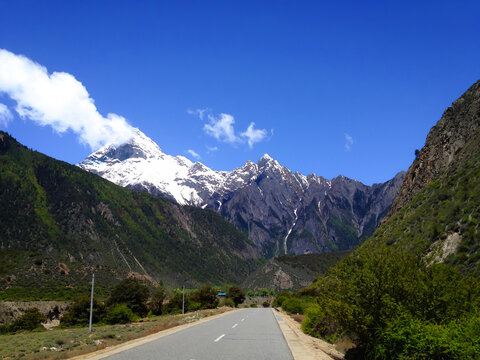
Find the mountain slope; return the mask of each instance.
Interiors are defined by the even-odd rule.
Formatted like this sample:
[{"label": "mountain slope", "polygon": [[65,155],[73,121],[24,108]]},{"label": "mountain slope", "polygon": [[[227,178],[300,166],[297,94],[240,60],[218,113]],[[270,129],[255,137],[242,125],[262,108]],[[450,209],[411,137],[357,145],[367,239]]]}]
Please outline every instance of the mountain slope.
[{"label": "mountain slope", "polygon": [[167,197],[180,203],[215,210],[244,232],[267,257],[288,253],[298,254],[348,249],[357,245],[365,238],[371,235],[391,205],[403,181],[404,173],[400,173],[393,179],[385,183],[366,186],[356,181],[340,176],[330,181],[314,174],[307,176],[292,172],[266,154],[256,163],[249,161],[243,166],[232,171],[214,171],[199,162],[194,164],[184,157],[165,155],[158,146],[138,129],[132,140],[119,146],[108,145],[92,154],[77,166],[125,187]]},{"label": "mountain slope", "polygon": [[429,132],[425,145],[408,171],[402,190],[389,215],[371,238],[311,285],[300,292],[305,302],[314,301],[308,306],[317,307],[308,312],[303,328],[315,336],[331,338],[347,333],[357,345],[346,353],[347,359],[477,359],[480,348],[480,97],[480,80],[469,89],[445,111],[441,119]]},{"label": "mountain slope", "polygon": [[123,276],[132,273],[169,284],[179,284],[184,280],[190,283],[225,283],[238,282],[256,268],[260,254],[250,241],[219,215],[211,211],[188,206],[182,206],[148,194],[125,189],[76,167],[29,150],[18,143],[6,133],[0,132],[0,246],[0,285],[2,289],[25,286],[40,281],[50,284],[53,278],[63,286],[75,286],[93,271],[99,272],[99,285]]},{"label": "mountain slope", "polygon": [[480,270],[480,136],[480,80],[473,85],[445,111],[440,121],[432,128],[420,153],[408,170],[404,184],[387,218],[375,235],[373,242],[386,239],[390,243],[399,241],[415,244],[428,251],[433,261],[446,261],[460,265],[477,272]]},{"label": "mountain slope", "polygon": [[259,290],[263,288],[272,289],[279,291],[286,290],[297,291],[311,284],[314,279],[326,273],[328,269],[332,267],[342,259],[349,254],[349,250],[340,252],[335,252],[297,255],[283,255],[268,260],[266,264],[259,268],[242,282],[242,288],[249,289]]}]

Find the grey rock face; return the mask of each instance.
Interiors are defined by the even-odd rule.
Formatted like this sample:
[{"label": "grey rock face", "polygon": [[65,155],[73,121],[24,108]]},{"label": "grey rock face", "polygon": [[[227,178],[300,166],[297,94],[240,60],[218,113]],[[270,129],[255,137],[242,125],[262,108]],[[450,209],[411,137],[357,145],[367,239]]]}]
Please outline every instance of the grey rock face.
[{"label": "grey rock face", "polygon": [[266,161],[264,156],[258,163],[258,169],[254,179],[241,188],[218,197],[208,200],[208,207],[219,212],[249,236],[267,257],[285,253],[294,254],[313,253],[349,249],[357,245],[366,237],[372,235],[380,221],[389,209],[402,184],[405,173],[401,172],[393,179],[383,184],[365,185],[357,181],[340,176],[330,181],[315,175],[304,176],[298,173],[293,173],[285,167],[280,166],[273,158]]},{"label": "grey rock face", "polygon": [[357,181],[342,176],[329,180],[314,174],[306,176],[292,172],[266,154],[256,163],[248,160],[245,165],[230,172],[212,170],[200,163],[192,163],[187,158],[165,155],[153,141],[138,130],[138,135],[130,143],[115,147],[107,146],[91,155],[78,166],[95,173],[122,186],[167,197],[180,203],[211,209],[221,214],[245,233],[257,246],[265,256],[270,257],[281,254],[300,254],[349,249],[359,244],[361,240],[373,233],[382,218],[389,209],[402,184],[405,175],[403,171],[393,179],[383,184],[365,185]]}]

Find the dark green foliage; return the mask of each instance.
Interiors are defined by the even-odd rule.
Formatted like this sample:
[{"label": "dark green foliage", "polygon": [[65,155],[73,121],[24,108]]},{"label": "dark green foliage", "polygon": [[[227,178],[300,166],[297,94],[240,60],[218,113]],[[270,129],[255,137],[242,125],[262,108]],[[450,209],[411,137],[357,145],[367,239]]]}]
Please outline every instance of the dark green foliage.
[{"label": "dark green foliage", "polygon": [[13,322],[10,326],[10,331],[14,332],[24,330],[33,330],[38,328],[43,329],[41,323],[46,321],[46,317],[42,314],[40,312],[37,308],[28,308],[22,316]]},{"label": "dark green foliage", "polygon": [[227,298],[222,299],[221,303],[220,301],[220,306],[227,306],[232,308],[236,307],[235,303],[234,302],[231,298],[225,297]]},{"label": "dark green foliage", "polygon": [[[169,314],[177,314],[182,312],[182,308],[183,298],[182,292],[176,292],[172,298],[167,303],[164,308],[165,312]],[[186,296],[185,298],[185,309],[184,307],[185,312],[189,311],[190,307],[190,302]]]},{"label": "dark green foliage", "polygon": [[[391,347],[398,343],[406,346],[413,341],[431,343],[427,340],[437,332],[449,332],[452,326],[463,327],[469,314],[475,315],[480,309],[480,280],[474,277],[462,275],[459,270],[447,265],[441,264],[427,266],[421,254],[414,254],[406,247],[374,244],[363,247],[333,268],[326,277],[320,278],[311,286],[317,288],[319,294],[314,300],[319,304],[306,311],[305,331],[314,335],[328,338],[335,335],[347,334],[355,338],[359,347],[348,355],[374,359],[418,359],[430,357],[392,357],[396,350]],[[443,347],[463,347],[459,342],[454,345],[446,343],[447,337],[439,335],[431,346],[438,350]],[[403,323],[408,320],[413,329],[411,335],[404,333],[405,339],[401,338]],[[476,338],[480,339],[480,327],[471,326],[470,334]],[[450,357],[437,357],[436,353],[432,351],[432,357],[441,359]],[[287,305],[293,298],[284,302],[283,309]],[[419,339],[414,339],[410,337],[418,335]],[[425,349],[425,353],[431,350]],[[398,341],[393,338],[399,337]]]},{"label": "dark green foliage", "polygon": [[265,309],[266,308],[270,307],[270,302],[266,300],[266,301],[263,302],[262,305]]},{"label": "dark green foliage", "polygon": [[408,315],[404,315],[396,319],[392,320],[382,332],[375,349],[378,358],[387,359],[454,359],[471,360],[478,359],[480,352],[480,317],[477,315],[464,319],[454,320],[444,324],[438,324],[422,321],[414,318]]},{"label": "dark green foliage", "polygon": [[153,315],[161,315],[163,311],[163,303],[166,297],[166,293],[165,288],[161,287],[160,285],[153,293],[150,302],[149,308]]},{"label": "dark green foliage", "polygon": [[112,292],[107,302],[109,306],[120,304],[125,304],[132,310],[134,314],[141,316],[145,316],[148,311],[146,304],[150,295],[150,291],[148,287],[140,281],[135,279],[127,278],[113,288]]},{"label": "dark green foliage", "polygon": [[189,301],[193,303],[199,303],[201,309],[212,309],[217,307],[219,303],[216,294],[217,293],[215,289],[208,285],[205,285],[196,291],[192,293],[189,297]]},{"label": "dark green foliage", "polygon": [[291,296],[291,294],[287,293],[281,293],[277,295],[277,296],[274,300],[272,304],[272,306],[277,307],[282,307],[284,301],[290,298]]},{"label": "dark green foliage", "polygon": [[227,292],[227,297],[232,299],[235,305],[235,307],[238,307],[238,305],[244,302],[245,298],[245,294],[243,290],[239,287],[237,286],[233,286],[229,288]]},{"label": "dark green foliage", "polygon": [[[80,325],[85,326],[89,324],[90,309],[90,305],[91,301],[90,296],[85,294],[76,300],[69,308],[64,316],[62,318],[60,323],[64,326],[71,326]],[[94,324],[98,323],[102,320],[106,313],[106,309],[105,305],[101,302],[94,298],[93,306],[92,323]]]},{"label": "dark green foliage", "polygon": [[124,324],[129,323],[135,320],[136,316],[129,307],[125,304],[118,304],[109,308],[104,318],[104,322],[108,324]]},{"label": "dark green foliage", "polygon": [[281,306],[283,310],[289,313],[294,314],[303,314],[304,310],[305,310],[305,306],[304,302],[300,299],[295,297],[290,297],[292,298],[289,298],[284,301],[283,302]]}]

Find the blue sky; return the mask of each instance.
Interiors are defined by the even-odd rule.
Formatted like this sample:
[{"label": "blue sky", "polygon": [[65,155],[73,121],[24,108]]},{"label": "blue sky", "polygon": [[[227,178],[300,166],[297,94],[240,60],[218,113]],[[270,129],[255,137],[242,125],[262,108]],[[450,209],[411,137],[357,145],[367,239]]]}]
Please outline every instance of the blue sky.
[{"label": "blue sky", "polygon": [[[329,178],[342,174],[368,184],[386,181],[412,163],[415,149],[423,146],[428,131],[440,118],[444,109],[480,77],[480,1],[470,1],[200,1],[0,1],[0,48],[46,67],[48,78],[55,72],[66,72],[75,78],[62,77],[75,88],[80,82],[94,103],[99,117],[110,121],[107,114],[114,113],[128,125],[137,127],[158,143],[165,153],[196,158],[187,150],[193,150],[204,164],[216,170],[230,170],[267,153],[294,171],[317,174]],[[22,119],[15,110],[19,97],[0,85],[0,128],[9,132],[26,146],[71,163],[78,163],[92,152],[92,146],[108,139],[108,127],[95,134],[95,128],[81,134],[74,123],[85,118],[54,110],[63,92],[45,91],[42,96],[52,95],[50,113],[61,117],[56,126],[67,117],[69,126],[60,135],[51,125],[39,126],[39,121],[30,121],[28,112]]]}]

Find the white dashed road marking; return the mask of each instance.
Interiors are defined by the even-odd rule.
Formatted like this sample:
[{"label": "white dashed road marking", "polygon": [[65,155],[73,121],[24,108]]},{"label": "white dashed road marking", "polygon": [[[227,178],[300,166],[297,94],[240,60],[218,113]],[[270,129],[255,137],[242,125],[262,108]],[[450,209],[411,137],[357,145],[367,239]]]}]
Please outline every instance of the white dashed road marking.
[{"label": "white dashed road marking", "polygon": [[214,340],[214,342],[218,342],[219,341],[226,335],[224,334],[222,334],[222,335],[218,337],[218,338]]},{"label": "white dashed road marking", "polygon": [[236,327],[237,326],[239,325],[237,323],[233,325],[232,328],[232,329]]}]

